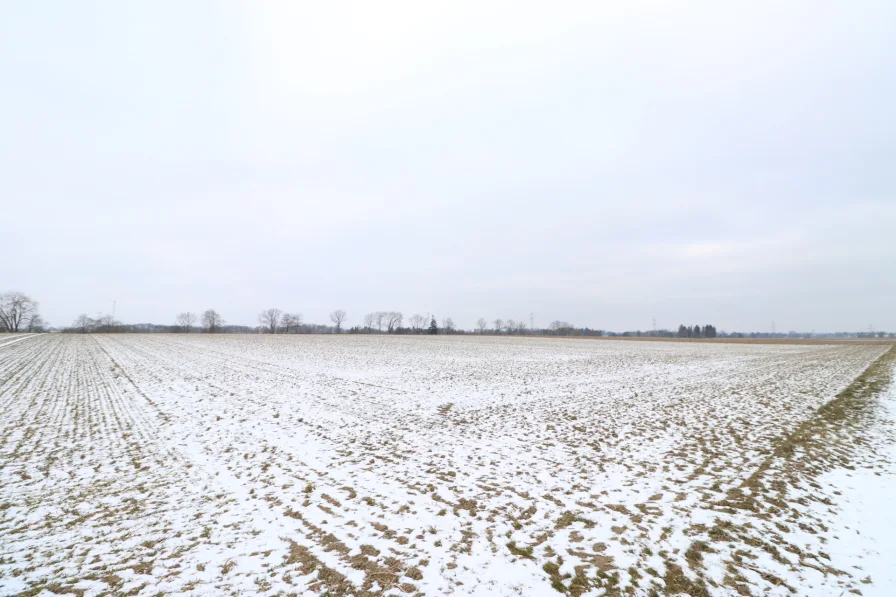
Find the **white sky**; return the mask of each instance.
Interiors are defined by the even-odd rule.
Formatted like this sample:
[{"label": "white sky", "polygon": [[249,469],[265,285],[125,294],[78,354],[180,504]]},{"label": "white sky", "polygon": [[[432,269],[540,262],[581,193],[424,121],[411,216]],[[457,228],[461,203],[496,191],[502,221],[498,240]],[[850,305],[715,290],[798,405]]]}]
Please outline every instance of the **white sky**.
[{"label": "white sky", "polygon": [[725,330],[839,330],[896,329],[896,2],[595,3],[457,2],[225,2],[81,3],[36,1],[6,4],[0,24],[0,190],[5,224],[0,236],[0,291],[18,289],[35,296],[51,324],[68,325],[78,314],[112,310],[127,322],[172,323],[176,312],[216,307],[228,322],[254,324],[258,311],[273,305],[322,323],[333,308],[346,308],[354,325],[370,310],[434,313],[470,328],[478,317],[553,320],[618,330],[710,322]]}]

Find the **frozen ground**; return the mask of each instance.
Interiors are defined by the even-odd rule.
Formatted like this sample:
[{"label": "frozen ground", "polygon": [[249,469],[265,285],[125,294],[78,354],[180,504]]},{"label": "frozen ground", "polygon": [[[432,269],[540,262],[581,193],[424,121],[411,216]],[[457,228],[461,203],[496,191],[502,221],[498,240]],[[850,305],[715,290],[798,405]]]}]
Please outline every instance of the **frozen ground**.
[{"label": "frozen ground", "polygon": [[112,594],[557,595],[558,591],[574,595],[833,595],[892,586],[885,563],[894,538],[881,527],[863,536],[877,492],[893,487],[893,411],[882,406],[894,363],[885,346],[699,344],[445,337],[119,335],[99,336],[41,335],[0,347],[0,594]]}]

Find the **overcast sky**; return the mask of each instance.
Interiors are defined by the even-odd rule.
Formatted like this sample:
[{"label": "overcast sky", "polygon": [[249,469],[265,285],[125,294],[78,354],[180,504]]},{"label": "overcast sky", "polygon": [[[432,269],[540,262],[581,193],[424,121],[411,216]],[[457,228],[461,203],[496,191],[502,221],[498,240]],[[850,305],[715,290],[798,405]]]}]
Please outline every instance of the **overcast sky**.
[{"label": "overcast sky", "polygon": [[38,300],[51,325],[69,325],[79,313],[116,312],[124,322],[172,323],[178,311],[217,308],[229,323],[255,324],[259,310],[274,306],[322,323],[334,308],[347,309],[351,325],[373,310],[432,313],[471,328],[478,317],[553,320],[616,330],[712,323],[725,330],[852,330],[896,328],[896,1],[858,2],[244,2],[6,2],[0,18],[0,290],[23,290]]}]

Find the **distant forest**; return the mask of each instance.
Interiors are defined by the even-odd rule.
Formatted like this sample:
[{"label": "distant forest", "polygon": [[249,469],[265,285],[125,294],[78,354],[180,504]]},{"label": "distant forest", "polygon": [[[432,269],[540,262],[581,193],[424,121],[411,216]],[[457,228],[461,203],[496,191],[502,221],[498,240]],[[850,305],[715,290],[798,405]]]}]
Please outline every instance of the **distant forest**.
[{"label": "distant forest", "polygon": [[821,333],[789,331],[785,333],[718,331],[714,324],[687,326],[681,323],[676,330],[658,329],[619,332],[577,326],[568,322],[555,320],[546,327],[535,327],[524,319],[479,319],[474,329],[459,329],[450,316],[437,320],[435,315],[414,314],[407,318],[399,311],[376,311],[365,314],[360,325],[346,327],[347,313],[340,308],[331,312],[327,324],[305,322],[301,313],[283,311],[274,307],[261,311],[257,318],[257,325],[228,324],[216,309],[208,309],[201,313],[187,311],[176,314],[171,325],[150,323],[124,324],[108,314],[92,317],[82,313],[71,325],[59,328],[49,325],[40,315],[37,301],[21,292],[0,293],[0,332],[124,333],[206,333],[239,334],[265,333],[272,334],[452,334],[550,336],[690,338],[694,339],[733,338],[896,338],[896,333],[882,331]]}]

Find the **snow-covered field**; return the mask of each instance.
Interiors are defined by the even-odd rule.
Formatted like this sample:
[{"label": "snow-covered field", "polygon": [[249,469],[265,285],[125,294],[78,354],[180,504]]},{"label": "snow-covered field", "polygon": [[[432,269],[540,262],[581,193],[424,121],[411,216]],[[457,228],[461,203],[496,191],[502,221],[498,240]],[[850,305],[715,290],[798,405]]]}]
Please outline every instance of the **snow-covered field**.
[{"label": "snow-covered field", "polygon": [[792,595],[891,594],[893,579],[876,577],[893,558],[891,536],[879,528],[875,539],[862,534],[870,522],[855,507],[877,499],[866,494],[893,488],[893,411],[883,407],[896,399],[887,389],[895,361],[885,345],[775,345],[446,337],[126,335],[38,335],[0,347],[0,594],[236,595],[241,594],[426,595]]}]

